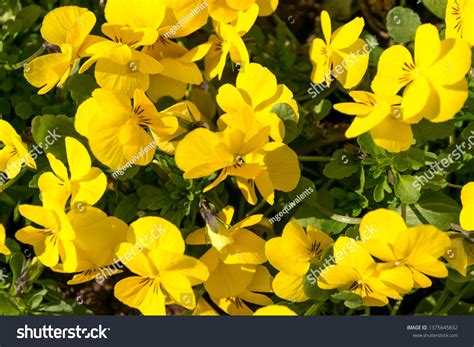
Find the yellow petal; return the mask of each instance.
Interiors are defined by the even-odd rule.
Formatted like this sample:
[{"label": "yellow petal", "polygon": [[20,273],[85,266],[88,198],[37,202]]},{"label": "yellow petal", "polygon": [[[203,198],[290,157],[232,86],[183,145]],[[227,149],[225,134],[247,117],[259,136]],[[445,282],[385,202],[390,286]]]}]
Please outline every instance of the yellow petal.
[{"label": "yellow petal", "polygon": [[259,16],[268,16],[274,12],[278,6],[279,2],[279,0],[257,0],[256,3],[258,4],[259,8]]},{"label": "yellow petal", "polygon": [[130,271],[143,277],[150,277],[158,275],[157,269],[153,266],[144,253],[143,248],[141,250],[133,244],[129,243],[121,243],[118,248],[116,253],[120,260]]},{"label": "yellow petal", "polygon": [[430,24],[423,24],[417,28],[415,39],[415,63],[418,68],[423,69],[428,67],[432,65],[438,58],[440,54],[441,50],[441,43],[439,37],[438,29],[434,25]]},{"label": "yellow petal", "polygon": [[357,41],[363,29],[365,22],[362,17],[357,17],[346,24],[340,27],[332,34],[332,38],[331,47],[335,49],[343,49],[349,47],[353,45],[355,41]]},{"label": "yellow petal", "polygon": [[84,31],[87,32],[86,36],[92,29],[95,23],[95,17],[92,12],[91,12],[85,8],[74,6],[62,6],[64,7],[59,7],[51,11],[45,16],[41,29],[41,34],[43,38],[54,45],[59,46],[66,43],[70,44],[67,39],[68,33],[76,26],[84,26]]},{"label": "yellow petal", "polygon": [[130,224],[130,226],[127,238],[130,243],[135,243],[140,241],[145,242],[144,246],[150,250],[155,249],[172,252],[176,254],[183,254],[185,249],[185,244],[181,233],[177,227],[172,223],[163,218],[150,216],[148,217],[142,217]]},{"label": "yellow petal", "polygon": [[415,66],[411,55],[409,51],[405,46],[397,45],[389,48],[384,51],[381,56],[378,63],[377,74],[372,83],[372,90],[378,94],[391,95],[397,94],[399,90],[411,81],[412,79],[404,70],[405,66]]},{"label": "yellow petal", "polygon": [[114,294],[117,299],[127,305],[139,309],[144,315],[166,315],[165,302],[165,298],[158,282],[151,279],[145,280],[141,277],[134,276],[123,279],[116,284],[114,290]]},{"label": "yellow petal", "polygon": [[66,150],[70,172],[71,176],[70,175],[71,180],[75,180],[79,179],[88,174],[91,168],[91,160],[88,152],[86,148],[77,140],[71,137],[66,137],[65,141],[66,145]]},{"label": "yellow petal", "polygon": [[184,178],[196,178],[206,176],[211,174],[218,170],[233,164],[234,158],[232,154],[225,147],[221,145],[221,136],[206,129],[201,128],[193,131],[186,136],[177,146],[175,154],[175,159],[179,168],[185,172]]},{"label": "yellow petal", "polygon": [[210,295],[217,298],[221,298],[235,296],[239,294],[245,290],[251,281],[256,271],[254,265],[239,265],[241,264],[230,265],[219,262],[217,266],[204,284],[207,291]]},{"label": "yellow petal", "polygon": [[253,233],[245,229],[239,229],[232,234],[234,241],[232,244],[228,245],[226,249],[227,253],[223,260],[227,264],[261,264],[266,262],[265,249],[265,241]]},{"label": "yellow petal", "polygon": [[327,11],[323,10],[321,13],[321,25],[324,37],[327,44],[330,44],[332,34],[331,21],[330,17]]},{"label": "yellow petal", "polygon": [[271,305],[264,307],[260,308],[254,312],[253,316],[296,316],[297,314],[293,311],[287,307],[282,305]]},{"label": "yellow petal", "polygon": [[374,141],[377,145],[393,153],[397,153],[408,150],[410,148],[413,141],[413,133],[410,124],[405,123],[389,116],[371,130],[371,134]]},{"label": "yellow petal", "polygon": [[358,136],[366,132],[375,128],[390,116],[391,110],[390,106],[386,104],[382,104],[372,108],[372,111],[366,115],[362,116],[357,116],[353,121],[351,125],[347,130],[345,135],[349,138],[353,138]]},{"label": "yellow petal", "polygon": [[37,94],[45,94],[59,84],[63,79],[69,75],[72,63],[70,54],[54,53],[38,57],[28,63],[24,70],[24,76],[30,84],[40,89]]},{"label": "yellow petal", "polygon": [[[355,87],[363,78],[367,70],[369,58],[369,53],[364,50],[367,44],[364,40],[358,39],[350,46],[344,49],[335,51],[332,57],[334,74],[338,81],[342,84],[344,88],[349,89]],[[338,67],[342,67],[342,73],[338,73]]]},{"label": "yellow petal", "polygon": [[105,16],[108,22],[114,24],[128,25],[133,28],[141,28],[148,27],[153,29],[157,29],[164,19],[165,13],[165,7],[163,3],[152,0],[111,0],[107,2],[105,9]]},{"label": "yellow petal", "polygon": [[304,276],[291,275],[283,272],[279,272],[275,277],[272,283],[273,290],[277,296],[283,299],[287,300],[291,302],[303,302],[309,299],[304,292],[303,283]]}]

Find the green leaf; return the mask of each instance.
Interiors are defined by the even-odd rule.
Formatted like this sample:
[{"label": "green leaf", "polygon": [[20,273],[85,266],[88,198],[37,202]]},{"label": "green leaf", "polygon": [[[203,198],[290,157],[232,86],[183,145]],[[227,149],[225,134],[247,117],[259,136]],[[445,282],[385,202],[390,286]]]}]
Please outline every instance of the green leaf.
[{"label": "green leaf", "polygon": [[40,305],[48,291],[46,290],[48,289],[43,289],[33,294],[29,299],[27,304],[31,310],[34,310]]},{"label": "green leaf", "polygon": [[99,87],[95,80],[92,76],[85,74],[73,74],[68,80],[66,86],[71,92],[71,96],[77,104],[81,103],[91,96],[94,90]]},{"label": "green leaf", "polygon": [[442,192],[428,191],[423,193],[417,203],[408,207],[407,210],[407,224],[411,226],[428,223],[433,225],[442,230],[446,230],[450,229],[451,224],[459,224],[459,216],[461,208],[457,202]]},{"label": "green leaf", "polygon": [[315,120],[320,121],[324,119],[325,117],[329,115],[332,108],[332,104],[329,100],[325,99],[322,99],[319,104],[314,107],[313,110],[315,114],[316,115]]},{"label": "green leaf", "polygon": [[313,226],[325,231],[326,233],[333,234],[340,234],[347,224],[340,222],[336,221],[329,218],[320,212],[315,208],[311,206],[303,204],[298,210],[293,217],[302,227]]},{"label": "green leaf", "polygon": [[421,193],[420,194],[420,189],[417,188],[416,184],[416,180],[413,176],[407,175],[399,175],[394,187],[395,193],[400,199],[402,203],[411,204],[417,202],[420,197]]},{"label": "green leaf", "polygon": [[354,159],[345,149],[340,149],[335,151],[330,162],[326,164],[324,168],[323,173],[327,178],[341,179],[349,177],[356,173],[359,169],[359,162]]},{"label": "green leaf", "polygon": [[332,298],[338,300],[344,301],[344,305],[349,308],[352,309],[356,309],[362,306],[363,305],[362,298],[358,295],[352,292],[348,291],[340,291],[342,292],[335,293],[331,295]]},{"label": "green leaf", "polygon": [[417,124],[412,126],[413,132],[417,143],[424,143],[429,141],[433,141],[446,138],[450,136],[454,132],[455,128],[454,122],[433,123],[426,120],[422,120],[421,122]]},{"label": "green leaf", "polygon": [[389,11],[386,18],[388,33],[396,42],[401,43],[408,43],[414,39],[417,28],[421,25],[421,21],[419,15],[412,10],[408,8],[398,6]]},{"label": "green leaf", "polygon": [[11,316],[20,315],[21,311],[18,307],[9,296],[8,294],[4,293],[0,293],[0,315],[6,315]]},{"label": "green leaf", "polygon": [[124,221],[124,222],[129,223],[137,217],[139,198],[137,194],[133,193],[124,197],[117,206],[115,210],[114,215]]},{"label": "green leaf", "polygon": [[85,142],[81,136],[77,133],[74,127],[73,119],[62,115],[57,116],[51,115],[36,116],[32,121],[32,134],[35,141],[39,147],[38,152],[44,152],[53,154],[58,159],[66,163],[67,161],[64,142],[66,137],[69,136],[73,137],[85,144]]},{"label": "green leaf", "polygon": [[303,203],[311,205],[317,203],[317,198],[316,189],[314,183],[309,179],[305,177],[301,176],[300,180],[296,188],[292,191],[287,194],[292,201],[298,198]]},{"label": "green leaf", "polygon": [[11,255],[9,264],[13,275],[13,279],[12,282],[13,284],[20,275],[26,263],[26,260],[24,255],[20,252],[16,252]]},{"label": "green leaf", "polygon": [[281,103],[276,105],[272,108],[272,112],[276,114],[279,118],[283,120],[285,127],[285,135],[284,142],[288,144],[294,140],[298,135],[301,129],[299,129],[298,118],[293,109],[289,105],[284,103]]},{"label": "green leaf", "polygon": [[442,19],[446,18],[445,17],[447,4],[447,0],[421,0],[427,9],[438,17]]},{"label": "green leaf", "polygon": [[425,165],[425,152],[419,148],[413,147],[408,150],[404,152],[399,153],[395,155],[393,162],[395,169],[399,172],[403,172],[409,169],[415,170],[419,170],[421,168]]},{"label": "green leaf", "polygon": [[16,19],[16,20],[20,20],[22,26],[21,27],[21,31],[25,31],[29,29],[45,11],[39,6],[37,5],[30,5],[21,9],[21,11],[17,14]]}]

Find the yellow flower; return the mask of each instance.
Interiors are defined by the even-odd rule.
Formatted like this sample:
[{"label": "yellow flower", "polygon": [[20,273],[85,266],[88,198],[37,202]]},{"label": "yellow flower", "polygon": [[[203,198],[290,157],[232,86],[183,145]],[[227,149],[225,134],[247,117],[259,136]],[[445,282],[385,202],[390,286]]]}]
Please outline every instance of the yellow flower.
[{"label": "yellow flower", "polygon": [[474,1],[470,0],[448,0],[446,10],[446,14],[445,18],[446,22],[446,38],[461,38],[467,41],[471,46],[474,46]]},{"label": "yellow flower", "polygon": [[[401,267],[388,270],[380,270],[374,260],[367,251],[361,245],[361,243],[344,236],[340,236],[334,244],[334,252],[337,265],[330,265],[324,269],[317,283],[320,288],[325,289],[334,289],[351,291],[361,297],[365,306],[385,306],[388,302],[388,297],[401,300],[399,293],[391,287],[399,281],[403,280],[407,277],[405,268]],[[341,253],[343,256],[336,256]]]},{"label": "yellow flower", "polygon": [[346,132],[347,138],[354,138],[368,131],[370,131],[372,137],[377,145],[391,152],[401,152],[409,149],[413,140],[413,135],[410,124],[402,120],[402,111],[399,105],[402,101],[401,97],[397,95],[391,95],[389,96],[377,93],[373,93],[362,91],[353,91],[348,94],[354,99],[355,103],[340,103],[334,105],[334,109],[342,113],[356,116],[351,125]]},{"label": "yellow flower", "polygon": [[[145,217],[133,222],[130,226],[127,237],[127,242],[120,244],[117,254],[122,260],[125,266],[136,275],[119,281],[115,287],[115,297],[126,305],[139,309],[145,315],[166,315],[165,304],[178,304],[192,310],[196,304],[196,300],[192,287],[205,281],[209,274],[207,267],[200,261],[192,257],[184,255],[185,244],[179,229],[171,223],[160,217]],[[152,238],[144,236],[152,234]]]},{"label": "yellow flower", "polygon": [[212,247],[200,258],[207,266],[211,275],[204,284],[207,291],[215,300],[225,298],[235,297],[247,291],[256,273],[260,271],[257,266],[267,261],[264,250],[265,241],[245,228],[257,224],[261,221],[262,215],[256,215],[248,217],[232,226],[230,226],[234,212],[234,207],[228,206],[218,213],[208,207],[204,211],[206,222],[206,227],[195,231],[186,237],[186,242],[191,245],[204,245],[211,241]]},{"label": "yellow flower", "polygon": [[289,308],[287,306],[279,305],[270,305],[259,309],[255,311],[253,315],[256,316],[297,316],[297,314]]},{"label": "yellow flower", "polygon": [[44,39],[51,44],[59,47],[60,53],[47,54],[34,59],[24,67],[24,75],[28,82],[34,86],[40,88],[37,94],[45,94],[57,85],[62,85],[70,75],[71,71],[76,63],[82,56],[89,43],[89,34],[95,25],[96,19],[95,15],[90,11],[85,8],[74,6],[64,6],[53,10],[45,16],[41,29],[41,34]]},{"label": "yellow flower", "polygon": [[6,173],[7,177],[11,179],[17,176],[23,166],[27,166],[36,170],[36,164],[29,152],[26,144],[22,142],[21,138],[12,126],[6,121],[0,119],[0,142],[2,142],[4,146],[0,151],[0,172]]},{"label": "yellow flower", "polygon": [[272,277],[266,267],[261,265],[256,266],[256,271],[250,283],[245,291],[232,297],[216,298],[210,295],[211,300],[221,309],[228,314],[234,316],[245,316],[252,315],[253,311],[249,307],[247,303],[260,306],[267,306],[273,304],[272,300],[262,293],[271,293],[272,289],[271,285]]},{"label": "yellow flower", "polygon": [[144,47],[143,52],[156,59],[163,66],[163,70],[158,74],[150,76],[150,85],[147,94],[151,100],[156,101],[163,96],[170,96],[177,100],[182,98],[185,94],[189,84],[200,85],[203,81],[202,74],[196,62],[204,58],[211,46],[211,43],[206,43],[189,50],[181,45],[174,42],[172,40],[161,37],[154,45]]},{"label": "yellow flower", "polygon": [[206,25],[209,17],[208,5],[207,1],[199,0],[175,0],[166,2],[167,10],[165,18],[158,31],[161,36],[166,39],[171,38],[181,38],[189,35]]},{"label": "yellow flower", "polygon": [[180,102],[158,113],[163,117],[173,117],[177,120],[179,127],[172,133],[170,132],[166,133],[162,131],[159,134],[151,133],[156,141],[158,147],[163,151],[169,154],[174,154],[177,145],[180,139],[189,132],[197,128],[204,127],[208,127],[208,126],[196,105],[187,100],[186,101]]},{"label": "yellow flower", "polygon": [[149,86],[149,75],[160,73],[163,68],[161,64],[153,58],[137,49],[141,46],[153,45],[158,37],[158,28],[163,20],[165,13],[164,3],[151,0],[136,0],[124,2],[119,0],[107,1],[105,16],[108,22],[102,25],[102,31],[110,40],[95,36],[93,43],[84,51],[84,56],[91,56],[80,69],[78,73],[82,73],[96,63],[95,76],[97,82],[101,87],[132,98],[135,89],[147,90]]},{"label": "yellow flower", "polygon": [[447,251],[444,257],[454,269],[464,276],[466,276],[467,268],[474,263],[474,182],[470,182],[464,186],[461,192],[461,199],[463,207],[461,211],[460,218],[461,229],[456,232],[447,232],[451,240],[451,246]]},{"label": "yellow flower", "polygon": [[115,251],[119,244],[126,241],[126,235],[128,227],[124,222],[115,217],[109,217],[100,209],[89,206],[83,209],[72,209],[68,214],[68,218],[75,232],[75,237],[72,242],[75,252],[69,255],[74,258],[73,262],[74,266],[66,269],[63,264],[59,264],[52,270],[61,272],[76,273],[72,279],[67,282],[69,285],[83,283],[97,278],[101,272],[101,268],[111,265],[116,261],[115,256]]},{"label": "yellow flower", "polygon": [[276,141],[283,142],[285,134],[285,129],[283,121],[272,110],[274,106],[281,103],[285,103],[289,105],[299,118],[298,106],[291,91],[285,85],[277,84],[277,80],[270,70],[256,63],[250,63],[241,70],[237,77],[236,83],[236,87],[230,84],[226,84],[220,87],[216,98],[219,105],[226,113],[219,118],[220,129],[233,123],[238,111],[242,108],[248,105],[254,110],[257,121],[263,126],[270,126],[270,137]]},{"label": "yellow flower", "polygon": [[6,232],[4,227],[1,223],[0,226],[0,253],[3,254],[7,255],[11,254],[11,252],[5,243],[6,237]]},{"label": "yellow flower", "polygon": [[144,166],[151,162],[155,152],[156,142],[147,130],[153,131],[157,136],[175,133],[179,127],[176,117],[160,115],[153,104],[141,90],[136,90],[134,94],[133,107],[128,98],[103,89],[96,89],[90,98],[81,104],[76,114],[75,125],[77,131],[88,139],[91,150],[95,157],[104,164],[114,169],[119,169],[126,165],[137,165]]},{"label": "yellow flower", "polygon": [[35,253],[42,264],[49,267],[54,267],[62,261],[65,271],[73,270],[76,266],[74,254],[75,252],[72,241],[75,237],[75,233],[70,221],[66,213],[56,205],[50,205],[46,204],[45,206],[19,205],[19,211],[22,216],[36,224],[45,228],[41,229],[33,226],[27,226],[17,231],[15,237],[21,242],[27,244],[32,245]]},{"label": "yellow flower", "polygon": [[52,154],[48,153],[47,157],[53,172],[48,172],[41,175],[38,182],[38,185],[42,194],[43,200],[48,199],[58,202],[60,206],[64,206],[71,195],[71,206],[75,206],[78,203],[93,205],[101,198],[106,189],[107,183],[107,179],[105,175],[99,168],[91,167],[91,159],[87,150],[79,141],[71,137],[66,137],[65,142],[69,168],[69,174],[65,165]]},{"label": "yellow flower", "polygon": [[466,184],[463,188],[461,192],[461,199],[463,207],[460,216],[460,222],[462,229],[470,231],[474,231],[474,182]]},{"label": "yellow flower", "polygon": [[212,189],[229,176],[236,176],[238,186],[249,203],[254,205],[257,201],[255,185],[263,197],[271,205],[274,201],[274,190],[280,190],[286,192],[293,190],[299,181],[300,171],[297,155],[284,143],[268,142],[269,127],[260,128],[251,109],[249,106],[238,111],[233,124],[229,124],[223,132],[214,133],[207,129],[197,129],[191,132],[180,141],[176,149],[175,157],[178,167],[184,171],[184,177],[190,179],[208,176],[218,170],[222,170],[220,174],[212,184],[206,187],[205,191]]},{"label": "yellow flower", "polygon": [[402,106],[403,112],[403,119],[416,123],[424,117],[434,122],[441,122],[451,119],[463,106],[468,96],[466,76],[471,64],[471,54],[469,45],[465,41],[451,38],[440,41],[437,28],[430,24],[425,24],[418,27],[416,32],[414,60],[406,47],[399,45],[393,46],[384,51],[379,59],[377,74],[372,83],[372,88],[382,94],[389,95],[395,95],[404,87]]},{"label": "yellow flower", "polygon": [[247,10],[253,6],[258,5],[257,9],[260,16],[267,16],[274,12],[278,5],[279,0],[208,0],[209,12],[210,16],[216,21],[224,23],[228,23],[232,22],[237,19],[238,15],[242,12]]},{"label": "yellow flower", "polygon": [[205,67],[205,71],[204,75],[207,80],[211,80],[217,76],[220,81],[225,67],[228,54],[232,62],[245,68],[249,63],[249,54],[244,42],[241,37],[245,35],[250,29],[256,20],[258,13],[258,5],[252,5],[247,11],[239,13],[238,18],[231,24],[226,24],[223,22],[214,22],[215,34],[210,35],[208,42],[212,45],[204,60]]},{"label": "yellow flower", "polygon": [[439,278],[447,277],[448,273],[445,264],[439,260],[451,243],[447,234],[430,225],[425,225],[408,228],[400,215],[393,211],[382,209],[367,213],[363,218],[360,225],[360,230],[374,230],[373,235],[364,243],[364,247],[375,257],[385,262],[383,268],[401,269],[406,268],[410,269],[412,279],[399,277],[396,283],[398,292],[402,293],[407,292],[413,287],[424,288],[431,286],[432,282],[426,275]]},{"label": "yellow flower", "polygon": [[279,271],[272,284],[275,294],[281,298],[294,302],[302,302],[308,300],[303,288],[303,283],[304,277],[308,271],[313,260],[320,260],[325,251],[329,249],[333,244],[333,240],[325,233],[315,228],[310,226],[305,231],[296,221],[290,221],[285,227],[281,237],[274,238],[267,241],[265,247],[265,252],[271,265]]},{"label": "yellow flower", "polygon": [[321,17],[321,22],[324,40],[317,38],[311,43],[310,52],[310,56],[313,67],[311,79],[314,83],[321,83],[325,82],[328,87],[332,82],[331,71],[337,80],[347,89],[353,88],[361,81],[368,67],[369,53],[364,50],[366,44],[365,41],[359,38],[365,23],[363,17],[357,17],[350,22],[342,26],[332,33],[331,22],[328,12],[322,10]]}]

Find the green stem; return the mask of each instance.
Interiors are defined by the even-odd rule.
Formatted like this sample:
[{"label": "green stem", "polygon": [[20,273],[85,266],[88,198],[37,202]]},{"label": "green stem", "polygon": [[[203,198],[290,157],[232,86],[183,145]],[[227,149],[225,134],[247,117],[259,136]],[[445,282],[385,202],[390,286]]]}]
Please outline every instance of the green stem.
[{"label": "green stem", "polygon": [[250,216],[254,214],[260,210],[266,203],[266,200],[262,199],[252,210],[247,213],[247,216]]},{"label": "green stem", "polygon": [[432,312],[431,315],[433,315],[437,314],[440,308],[449,295],[449,290],[445,287],[440,297],[436,303],[435,307],[434,307]]},{"label": "green stem", "polygon": [[464,286],[451,300],[439,313],[441,315],[447,314],[448,311],[458,303],[465,293],[472,289],[473,285],[474,287],[474,282],[471,282]]},{"label": "green stem", "polygon": [[358,224],[362,223],[360,218],[355,218],[336,214],[326,209],[319,204],[317,203],[313,205],[318,211],[330,218],[336,221],[347,224]]},{"label": "green stem", "polygon": [[449,187],[458,189],[462,189],[463,187],[462,185],[458,185],[447,182],[446,184],[448,188]]},{"label": "green stem", "polygon": [[313,316],[317,314],[322,304],[320,303],[314,303],[304,314],[304,316]]},{"label": "green stem", "polygon": [[395,316],[397,313],[401,305],[401,300],[397,300],[395,304],[391,310],[390,316]]},{"label": "green stem", "polygon": [[406,222],[407,216],[407,205],[404,203],[402,203],[401,206],[401,215],[404,221]]},{"label": "green stem", "polygon": [[298,156],[299,160],[305,162],[327,162],[331,161],[332,158],[331,157],[323,156]]},{"label": "green stem", "polygon": [[6,182],[8,183],[2,185],[0,181],[0,193],[4,191],[14,184],[17,181],[29,170],[25,168],[18,174],[18,175]]},{"label": "green stem", "polygon": [[40,47],[35,53],[26,59],[13,65],[12,68],[15,70],[19,69],[23,67],[35,58],[41,55],[46,50],[47,44],[45,43],[40,46]]},{"label": "green stem", "polygon": [[371,312],[370,311],[370,307],[366,306],[368,307],[365,307],[365,314],[366,316],[370,316]]}]

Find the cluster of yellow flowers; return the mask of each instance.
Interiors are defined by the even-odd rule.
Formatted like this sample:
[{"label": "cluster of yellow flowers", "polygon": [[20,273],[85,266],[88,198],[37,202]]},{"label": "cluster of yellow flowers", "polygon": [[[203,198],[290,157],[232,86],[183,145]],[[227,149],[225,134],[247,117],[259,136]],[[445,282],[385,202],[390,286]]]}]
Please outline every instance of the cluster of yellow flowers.
[{"label": "cluster of yellow flowers", "polygon": [[[414,45],[414,58],[407,48],[401,45],[392,46],[383,52],[378,63],[377,73],[371,84],[372,92],[362,91],[353,91],[349,93],[355,102],[335,104],[333,108],[342,113],[357,116],[345,134],[349,138],[353,138],[369,131],[375,143],[388,151],[398,153],[409,149],[413,142],[413,134],[410,126],[419,122],[424,118],[434,122],[442,122],[452,119],[462,108],[468,97],[468,87],[466,77],[471,65],[471,48],[474,44],[473,36],[474,28],[472,2],[449,0],[446,12],[446,39],[441,40],[437,28],[431,24],[423,24],[417,28]],[[331,22],[328,13],[323,11],[321,21],[325,41],[318,39],[313,40],[310,54],[314,67],[312,77],[313,82],[330,84],[330,70],[336,66],[343,68],[343,72],[335,77],[346,88],[352,88],[361,82],[367,70],[369,53],[363,49],[365,42],[358,38],[364,27],[364,18],[357,18],[339,28],[331,36]],[[397,95],[403,89],[402,96]]]},{"label": "cluster of yellow flowers", "polygon": [[[157,147],[174,158],[185,179],[197,179],[214,175],[215,179],[203,191],[209,191],[231,176],[247,202],[255,206],[259,199],[257,193],[270,205],[274,205],[275,191],[290,192],[296,188],[301,176],[298,155],[284,142],[286,129],[283,121],[273,110],[277,104],[287,104],[299,120],[298,106],[289,88],[279,82],[269,69],[251,61],[242,37],[251,29],[257,17],[272,14],[279,0],[205,1],[108,0],[105,9],[106,22],[101,29],[106,38],[90,34],[96,22],[96,16],[87,9],[73,6],[57,8],[46,15],[41,30],[44,39],[60,51],[35,58],[25,68],[25,78],[43,94],[64,83],[71,74],[85,72],[95,64],[95,77],[99,87],[78,109],[74,119],[76,131],[86,138],[93,156],[108,168],[118,170],[130,163],[144,167],[152,162]],[[342,235],[336,241],[323,231],[310,226],[304,229],[294,220],[286,225],[281,236],[266,240],[249,229],[269,222],[263,215],[253,215],[233,223],[234,207],[228,206],[217,212],[203,201],[202,210],[207,211],[206,226],[191,233],[184,239],[179,228],[161,217],[141,217],[129,225],[93,206],[101,199],[107,189],[107,177],[101,169],[94,167],[88,149],[77,139],[65,138],[67,164],[47,153],[51,172],[42,173],[38,181],[43,206],[21,205],[18,212],[36,226],[29,225],[16,232],[16,239],[32,246],[41,263],[57,272],[75,274],[68,284],[84,283],[102,277],[105,270],[112,275],[122,272],[110,269],[119,262],[135,275],[121,280],[114,286],[117,299],[147,315],[164,315],[168,304],[182,305],[197,315],[217,314],[214,306],[231,315],[295,314],[285,306],[274,306],[270,294],[294,303],[310,300],[302,286],[313,262],[327,260],[331,250],[335,257],[323,267],[313,284],[324,290],[350,291],[360,296],[365,306],[384,306],[389,298],[398,299],[413,289],[431,287],[430,277],[442,278],[448,275],[447,264],[439,260],[450,246],[456,248],[458,255],[447,262],[465,277],[467,267],[474,263],[472,244],[463,232],[444,232],[430,225],[408,227],[396,212],[379,208],[363,216],[359,231],[372,230],[370,237],[359,241]],[[414,59],[404,46],[393,46],[382,53],[372,87],[373,92],[350,91],[355,102],[334,105],[336,110],[356,117],[345,135],[355,138],[369,130],[376,144],[392,152],[406,151],[413,143],[412,125],[424,118],[437,123],[449,120],[461,109],[467,98],[466,76],[471,64],[473,11],[468,8],[462,27],[451,15],[447,16],[446,39],[440,40],[437,28],[430,24],[421,25],[416,32]],[[337,79],[347,89],[357,87],[368,68],[369,52],[359,53],[365,42],[360,37],[365,20],[357,18],[332,33],[330,16],[324,10],[321,17],[324,40],[315,38],[309,51],[314,66],[312,82],[330,84],[328,77],[332,69],[352,58]],[[159,112],[153,102],[166,95],[182,100],[190,86],[222,76],[228,57],[242,67],[234,84],[224,84],[219,88],[216,100],[223,113],[212,125],[198,106],[188,99]],[[0,119],[0,140],[3,144],[1,165],[20,160],[33,169],[37,167],[26,145],[10,124]],[[474,230],[474,183],[468,183],[461,192],[463,207],[459,222],[464,230]],[[174,40],[194,33],[208,22],[211,16],[214,32],[205,44],[189,49]],[[208,246],[207,251],[198,259],[185,254],[186,244]],[[5,229],[0,227],[0,253],[10,254],[5,242]],[[194,286],[203,284],[209,300],[196,296]],[[154,148],[137,158],[137,154],[151,144]],[[18,175],[5,167],[0,167],[11,178]],[[278,271],[274,278],[271,274],[267,262]],[[204,59],[203,74],[196,63]],[[253,313],[252,306],[264,307]],[[451,7],[459,2],[448,1]]]}]

